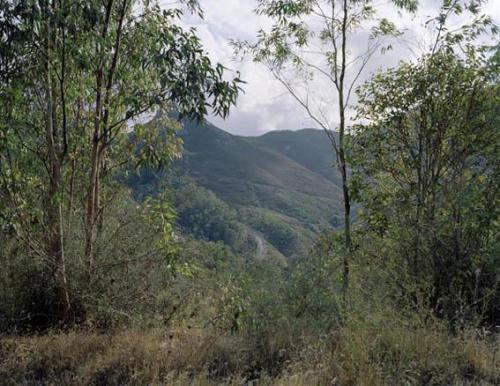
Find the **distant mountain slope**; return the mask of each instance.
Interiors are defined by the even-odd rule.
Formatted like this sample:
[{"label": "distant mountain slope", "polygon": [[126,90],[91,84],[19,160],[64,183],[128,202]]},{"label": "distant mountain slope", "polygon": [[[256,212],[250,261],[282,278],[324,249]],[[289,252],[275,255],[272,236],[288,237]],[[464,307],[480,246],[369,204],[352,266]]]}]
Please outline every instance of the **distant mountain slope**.
[{"label": "distant mountain slope", "polygon": [[270,148],[288,157],[304,167],[312,171],[320,174],[332,182],[337,186],[341,186],[341,177],[337,170],[333,167],[335,159],[331,144],[323,130],[307,129],[295,131],[273,131],[252,139],[256,144]]},{"label": "distant mountain slope", "polygon": [[338,225],[341,205],[341,191],[338,184],[339,178],[332,165],[333,158],[328,140],[323,132],[315,130],[287,131],[269,133],[260,137],[242,137],[229,134],[208,123],[201,125],[187,122],[181,135],[184,141],[184,156],[176,166],[190,176],[200,185],[212,191],[220,199],[238,211],[240,221],[261,234],[275,247],[287,256],[305,253],[315,235],[325,228]]},{"label": "distant mountain slope", "polygon": [[171,170],[161,171],[148,169],[130,174],[129,182],[138,200],[167,188],[172,192],[172,200],[178,215],[178,226],[196,237],[229,245],[238,253],[252,253],[262,258],[264,253],[269,258],[285,261],[285,257],[305,256],[317,235],[323,230],[340,225],[342,196],[339,175],[332,166],[333,157],[328,139],[324,133],[316,130],[286,131],[272,132],[259,137],[244,137],[232,135],[208,123],[184,122],[184,129],[180,134],[184,142],[183,158],[175,162]]},{"label": "distant mountain slope", "polygon": [[[300,160],[300,152],[306,153],[310,152],[310,146],[304,146],[300,149],[300,141],[294,148],[294,154],[289,155],[284,151],[273,149],[271,141],[267,141],[265,137],[244,137],[234,136],[209,124],[199,125],[190,124],[182,135],[185,151],[183,159],[193,175],[201,181],[206,180],[206,184],[216,184],[221,181],[246,181],[253,184],[280,188],[289,191],[320,197],[330,197],[340,194],[338,187],[331,183],[333,179],[333,173],[329,173],[328,160],[331,155],[329,148],[313,149],[315,153],[319,155],[316,160],[307,160],[307,156],[303,157],[305,161]],[[280,132],[285,138],[289,134],[294,135],[294,132]],[[219,192],[227,195],[228,191],[225,187]]]}]

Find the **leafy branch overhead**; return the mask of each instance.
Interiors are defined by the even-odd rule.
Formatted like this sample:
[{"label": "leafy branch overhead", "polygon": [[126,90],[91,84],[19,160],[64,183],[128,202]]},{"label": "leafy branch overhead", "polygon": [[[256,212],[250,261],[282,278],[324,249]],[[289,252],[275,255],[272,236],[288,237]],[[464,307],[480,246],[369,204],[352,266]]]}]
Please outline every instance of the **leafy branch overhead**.
[{"label": "leafy branch overhead", "polygon": [[[71,302],[66,271],[65,243],[73,230],[69,225],[77,214],[84,218],[87,277],[91,282],[99,270],[98,243],[106,209],[114,199],[115,176],[132,166],[152,163],[158,166],[167,163],[180,154],[180,141],[175,134],[175,125],[170,121],[159,118],[148,124],[143,123],[153,117],[175,111],[179,116],[200,121],[209,113],[225,117],[236,100],[242,82],[238,75],[229,79],[224,65],[212,63],[193,29],[185,29],[180,26],[181,8],[159,6],[161,2],[146,0],[84,0],[71,1],[1,0],[0,7],[0,183],[2,223],[14,230],[19,241],[30,246],[49,266],[57,290],[64,319],[71,316]],[[30,223],[35,215],[47,228],[46,238],[31,230]],[[179,5],[191,12],[202,14],[197,0],[184,0]],[[134,149],[129,140],[131,130],[135,140],[144,146]]]}]

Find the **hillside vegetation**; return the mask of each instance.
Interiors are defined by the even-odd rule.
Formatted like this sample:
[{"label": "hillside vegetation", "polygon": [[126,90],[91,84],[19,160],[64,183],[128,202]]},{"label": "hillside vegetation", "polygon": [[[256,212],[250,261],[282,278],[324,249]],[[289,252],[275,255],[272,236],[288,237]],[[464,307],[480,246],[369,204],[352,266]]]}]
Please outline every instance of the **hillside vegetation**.
[{"label": "hillside vegetation", "polygon": [[194,29],[185,29],[184,12],[193,18],[204,15],[198,0],[163,3],[147,0],[0,0],[0,385],[175,385],[496,386],[500,384],[500,71],[499,27],[484,13],[483,1],[444,0],[435,16],[418,27],[433,43],[419,56],[367,75],[371,58],[402,46],[389,43],[405,37],[388,15],[427,16],[416,0],[391,1],[381,5],[371,0],[258,0],[256,12],[270,21],[251,41],[231,41],[237,55],[250,55],[254,65],[263,65],[320,130],[279,131],[252,138],[230,135],[207,122],[208,116],[228,117],[245,83],[209,57]]},{"label": "hillside vegetation", "polygon": [[[182,135],[185,152],[179,167],[188,174],[199,184],[211,190],[221,199],[238,210],[241,221],[263,234],[269,242],[288,256],[298,255],[303,256],[311,246],[311,242],[320,232],[338,224],[338,219],[341,203],[341,196],[332,165],[332,156],[326,136],[319,131],[282,132],[273,134],[283,142],[278,146],[268,134],[260,137],[237,137],[224,132],[209,124],[202,126],[189,124]],[[289,233],[291,244],[286,251],[278,246],[284,242],[271,233],[273,228],[277,233],[280,226],[284,229],[280,233]],[[301,160],[297,153],[307,154],[312,153],[317,155],[308,159],[306,155]],[[293,147],[294,152],[288,151]]]},{"label": "hillside vegetation", "polygon": [[[269,257],[276,257],[276,250],[283,257],[305,257],[316,238],[321,232],[340,226],[341,192],[339,186],[339,179],[332,164],[332,155],[327,136],[319,130],[286,131],[266,134],[260,137],[242,137],[229,134],[208,123],[202,124],[186,121],[180,135],[183,141],[183,154],[181,160],[175,162],[170,171],[142,170],[129,181],[139,197],[169,189],[174,197],[174,205],[179,215],[179,224],[187,230],[209,241],[223,241],[241,252],[243,239],[263,237],[268,245]],[[200,233],[201,227],[206,229]]]}]

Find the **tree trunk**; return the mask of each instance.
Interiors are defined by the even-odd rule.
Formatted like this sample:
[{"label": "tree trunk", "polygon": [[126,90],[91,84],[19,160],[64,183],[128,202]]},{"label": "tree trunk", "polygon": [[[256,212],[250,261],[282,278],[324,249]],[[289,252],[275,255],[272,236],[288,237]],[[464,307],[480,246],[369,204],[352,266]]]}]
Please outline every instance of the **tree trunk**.
[{"label": "tree trunk", "polygon": [[[97,225],[99,206],[99,185],[100,179],[99,175],[100,169],[100,121],[101,101],[100,94],[98,91],[98,96],[96,104],[96,114],[91,154],[91,170],[87,197],[86,220],[86,236],[85,255],[87,262],[89,279],[93,277],[95,266],[95,246],[97,239]],[[98,87],[99,85],[99,76],[98,78]]]},{"label": "tree trunk", "polygon": [[342,178],[342,183],[344,207],[344,232],[345,252],[343,262],[343,283],[342,287],[344,299],[344,303],[346,303],[347,292],[349,285],[350,260],[353,252],[351,234],[350,211],[350,197],[348,187],[348,183],[347,168],[345,156],[345,143],[344,143],[346,123],[345,114],[344,87],[346,68],[347,70],[346,59],[347,29],[348,9],[347,1],[344,0],[343,7],[342,38],[342,46],[341,44],[342,56],[341,70],[338,91],[339,101],[340,125],[339,130],[338,164]]},{"label": "tree trunk", "polygon": [[349,268],[352,251],[351,227],[350,216],[351,209],[350,204],[350,197],[348,188],[347,169],[344,152],[343,145],[339,145],[339,154],[340,166],[342,178],[342,183],[344,207],[344,240],[346,251],[343,262],[343,292],[346,293],[349,285]]},{"label": "tree trunk", "polygon": [[63,219],[61,197],[61,186],[62,166],[55,140],[57,133],[55,126],[55,97],[52,79],[52,69],[51,56],[53,49],[52,31],[49,16],[49,12],[47,12],[46,33],[47,40],[46,47],[46,77],[45,81],[46,93],[46,109],[45,126],[50,173],[49,187],[47,193],[47,202],[45,208],[45,220],[47,228],[47,236],[46,251],[54,281],[61,315],[60,316],[63,322],[69,321],[71,307],[66,275],[63,236]]},{"label": "tree trunk", "polygon": [[51,168],[50,183],[48,193],[46,209],[46,222],[48,235],[46,248],[47,254],[50,260],[51,269],[55,284],[60,311],[60,317],[63,322],[67,322],[70,320],[71,306],[66,274],[63,238],[63,224],[62,205],[59,197],[61,180],[61,165],[57,157],[51,157]]},{"label": "tree trunk", "polygon": [[[100,215],[100,187],[101,171],[107,143],[105,137],[107,116],[104,116],[103,110],[108,108],[109,100],[107,91],[103,102],[104,81],[105,82],[103,66],[102,63],[96,72],[96,101],[94,121],[94,130],[92,138],[91,163],[91,169],[87,196],[86,215],[86,236],[85,255],[88,266],[88,272],[89,280],[91,280],[95,271],[96,247],[98,232],[98,226]],[[106,39],[110,23],[113,4],[113,0],[107,1],[105,18],[101,35],[103,40]],[[115,52],[112,68],[115,64],[117,52]],[[102,55],[99,48],[96,53],[98,57]],[[111,83],[112,78],[108,75],[108,82]],[[128,1],[124,1],[123,9],[125,7]],[[110,89],[111,85],[107,85],[106,90]],[[120,29],[123,21],[123,15],[120,24]],[[119,40],[119,30],[117,38]]]},{"label": "tree trunk", "polygon": [[[345,116],[344,111],[341,107],[341,119],[339,133],[339,142],[338,153],[339,164],[338,166],[340,170],[342,178],[342,186],[344,206],[344,236],[345,252],[343,262],[343,279],[342,288],[345,298],[349,285],[350,262],[353,251],[351,233],[351,214],[350,196],[348,186],[347,166],[345,158],[345,147],[344,143],[345,129]],[[343,97],[339,99],[343,102]]]}]

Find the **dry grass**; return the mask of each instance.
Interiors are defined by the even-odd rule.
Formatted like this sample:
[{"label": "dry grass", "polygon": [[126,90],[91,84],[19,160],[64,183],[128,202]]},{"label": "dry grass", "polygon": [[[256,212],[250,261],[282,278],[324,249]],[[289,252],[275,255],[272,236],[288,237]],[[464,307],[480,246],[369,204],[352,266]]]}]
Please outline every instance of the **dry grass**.
[{"label": "dry grass", "polygon": [[413,328],[393,326],[384,327],[366,324],[359,324],[345,328],[326,345],[309,346],[303,350],[302,360],[293,363],[275,384],[304,386],[309,385],[354,385],[358,386],[397,385],[452,385],[456,386],[469,385],[500,386],[500,336],[479,337],[477,333],[468,331],[451,336],[443,328]]},{"label": "dry grass", "polygon": [[[500,354],[497,340],[480,338],[470,332],[451,337],[440,328],[398,328],[393,326],[383,329],[376,325],[354,324],[332,336],[318,338],[290,336],[288,352],[273,375],[259,360],[269,361],[272,353],[257,349],[247,338],[220,335],[207,330],[125,331],[107,335],[77,332],[29,337],[6,337],[0,339],[0,385],[151,385],[240,385],[260,374],[258,384],[282,386],[345,385],[373,386],[384,385],[500,385]],[[281,342],[269,344],[277,349],[286,343]]]},{"label": "dry grass", "polygon": [[235,338],[218,336],[201,330],[176,331],[172,330],[167,332],[151,331],[146,332],[132,331],[121,332],[110,335],[74,333],[26,337],[8,337],[0,340],[0,366],[0,383],[7,384],[48,384],[52,385],[71,384],[93,385],[112,384],[121,385],[125,384],[140,385],[185,383],[181,381],[187,377],[192,383],[196,376],[208,379],[212,376],[223,377],[228,370],[236,371],[237,364],[228,363],[220,358],[232,357],[236,358],[238,344]]}]

